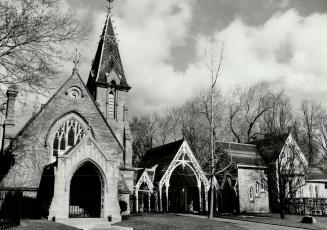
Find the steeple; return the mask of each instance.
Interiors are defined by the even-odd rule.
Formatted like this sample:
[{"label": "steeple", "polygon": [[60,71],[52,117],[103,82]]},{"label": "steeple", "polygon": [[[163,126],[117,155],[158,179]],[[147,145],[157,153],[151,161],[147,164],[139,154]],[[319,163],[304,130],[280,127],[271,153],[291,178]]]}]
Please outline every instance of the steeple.
[{"label": "steeple", "polygon": [[128,92],[131,88],[127,83],[118,47],[117,41],[112,24],[111,15],[110,0],[109,4],[107,16],[104,28],[102,32],[96,53],[92,65],[87,83],[87,87],[102,112],[107,120],[123,121],[125,116],[126,100]]},{"label": "steeple", "polygon": [[131,88],[127,83],[119,51],[116,37],[113,29],[110,10],[109,10],[104,28],[98,46],[95,57],[93,61],[88,81],[87,86],[94,97],[93,92],[96,86],[106,86],[114,80],[117,88],[122,90],[127,91]]}]

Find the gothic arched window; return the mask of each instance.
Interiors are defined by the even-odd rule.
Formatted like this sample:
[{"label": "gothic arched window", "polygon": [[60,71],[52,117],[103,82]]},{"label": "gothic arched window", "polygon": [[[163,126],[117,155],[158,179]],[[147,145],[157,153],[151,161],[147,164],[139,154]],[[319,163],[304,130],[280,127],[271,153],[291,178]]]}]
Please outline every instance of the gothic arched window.
[{"label": "gothic arched window", "polygon": [[256,182],[255,191],[255,196],[258,197],[259,195],[260,190],[260,186],[259,182]]},{"label": "gothic arched window", "polygon": [[85,136],[85,132],[83,127],[82,126],[76,119],[72,118],[71,118],[67,120],[59,127],[54,136],[53,145],[53,155],[56,156],[61,155],[71,148],[72,147],[79,143],[81,139]]},{"label": "gothic arched window", "polygon": [[115,109],[116,99],[116,85],[114,81],[112,81],[108,91],[108,103],[107,110],[108,118],[112,118],[111,119],[115,118],[115,113],[116,113]]}]

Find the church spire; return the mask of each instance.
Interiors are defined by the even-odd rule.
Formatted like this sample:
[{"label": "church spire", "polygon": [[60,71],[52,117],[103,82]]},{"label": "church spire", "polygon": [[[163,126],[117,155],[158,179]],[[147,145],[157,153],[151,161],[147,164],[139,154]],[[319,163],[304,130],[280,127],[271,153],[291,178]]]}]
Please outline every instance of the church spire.
[{"label": "church spire", "polygon": [[96,54],[94,59],[92,65],[87,85],[91,93],[93,91],[92,89],[100,85],[105,87],[113,81],[119,89],[128,91],[131,87],[127,83],[119,51],[117,41],[112,24],[111,17],[111,8],[110,4],[113,0],[109,0],[109,3],[107,17],[103,31],[101,35]]}]

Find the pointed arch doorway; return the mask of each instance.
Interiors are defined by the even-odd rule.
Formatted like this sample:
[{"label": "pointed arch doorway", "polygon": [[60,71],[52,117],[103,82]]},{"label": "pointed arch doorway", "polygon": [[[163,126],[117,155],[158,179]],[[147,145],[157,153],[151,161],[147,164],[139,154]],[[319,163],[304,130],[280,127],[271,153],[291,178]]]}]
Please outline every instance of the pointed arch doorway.
[{"label": "pointed arch doorway", "polygon": [[71,180],[70,186],[69,207],[69,218],[101,218],[103,211],[104,189],[103,179],[99,170],[96,165],[89,161],[87,161],[80,166],[76,171],[73,176]]}]

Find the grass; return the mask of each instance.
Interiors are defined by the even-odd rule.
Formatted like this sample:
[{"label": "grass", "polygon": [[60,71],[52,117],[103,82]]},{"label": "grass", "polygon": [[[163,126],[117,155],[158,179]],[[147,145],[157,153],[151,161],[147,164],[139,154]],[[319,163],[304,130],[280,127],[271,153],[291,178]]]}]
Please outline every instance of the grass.
[{"label": "grass", "polygon": [[224,229],[243,230],[245,229],[233,224],[220,222],[219,225],[217,221],[211,221],[207,219],[203,219],[188,217],[178,216],[174,214],[147,214],[145,213],[139,216],[130,216],[129,219],[119,223],[116,225],[128,227],[133,227],[134,230],[170,230],[174,229],[183,230],[199,230],[197,229],[204,230],[219,230]]},{"label": "grass", "polygon": [[317,220],[317,224],[306,224],[300,223],[302,216],[298,215],[287,215],[286,214],[285,219],[280,219],[280,218],[279,214],[273,213],[274,214],[261,215],[263,216],[257,215],[251,215],[229,216],[218,216],[216,217],[230,218],[234,219],[243,220],[254,222],[264,223],[277,225],[293,227],[297,227],[316,230],[327,229],[327,217],[313,217]]},{"label": "grass", "polygon": [[12,229],[13,230],[45,230],[43,229],[50,230],[76,230],[78,229],[70,226],[67,226],[56,222],[45,220],[31,220],[25,219],[21,221],[21,225]]}]

